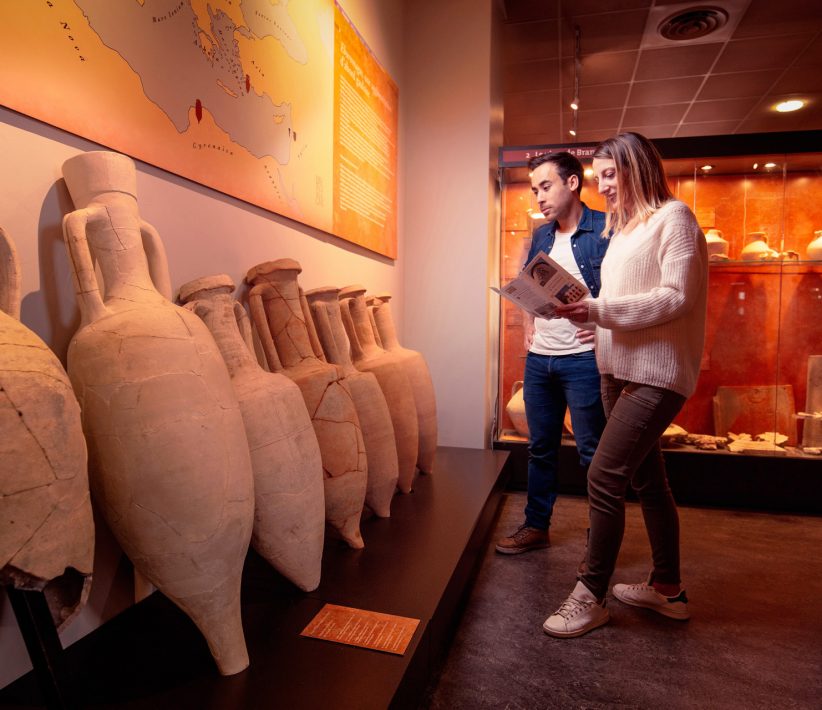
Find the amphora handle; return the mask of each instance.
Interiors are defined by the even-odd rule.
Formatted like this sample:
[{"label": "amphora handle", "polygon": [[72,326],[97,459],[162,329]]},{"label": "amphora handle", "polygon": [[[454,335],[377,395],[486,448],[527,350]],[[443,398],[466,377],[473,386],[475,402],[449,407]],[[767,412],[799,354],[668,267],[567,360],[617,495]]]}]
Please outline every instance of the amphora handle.
[{"label": "amphora handle", "polygon": [[21,275],[19,267],[19,262],[15,246],[4,230],[0,227],[0,309],[18,321],[20,317],[21,291]]}]

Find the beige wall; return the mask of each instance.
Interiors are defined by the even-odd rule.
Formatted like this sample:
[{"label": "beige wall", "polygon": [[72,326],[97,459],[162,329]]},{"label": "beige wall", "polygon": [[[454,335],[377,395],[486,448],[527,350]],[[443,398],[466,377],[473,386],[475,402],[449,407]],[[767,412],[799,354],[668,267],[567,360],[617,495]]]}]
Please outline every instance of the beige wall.
[{"label": "beige wall", "polygon": [[426,354],[434,380],[440,413],[440,440],[441,444],[479,448],[488,446],[493,399],[492,377],[496,361],[495,350],[498,307],[488,287],[496,282],[498,205],[495,162],[502,131],[501,91],[496,78],[496,29],[500,22],[496,3],[452,0],[444,3],[427,2],[406,4],[405,69],[401,106],[403,176],[406,181],[402,208],[405,239],[399,252],[406,286],[403,301],[404,343]]},{"label": "beige wall", "polygon": [[[150,166],[138,163],[138,193],[142,216],[157,228],[167,248],[172,285],[176,288],[189,279],[216,272],[229,273],[239,285],[246,268],[260,261],[284,257],[297,258],[303,265],[302,285],[306,288],[362,282],[369,290],[393,292],[400,335],[406,345],[422,351],[430,365],[437,390],[441,445],[483,447],[488,442],[497,312],[487,287],[494,282],[497,208],[495,170],[489,171],[489,154],[495,158],[501,128],[500,95],[492,74],[492,28],[498,20],[492,1],[343,0],[342,7],[400,88],[399,258],[396,262]],[[73,209],[59,174],[63,161],[81,151],[100,149],[95,144],[0,107],[0,224],[17,243],[23,274],[22,321],[38,333],[63,360],[78,317],[60,226],[63,214]],[[130,572],[116,544],[99,521],[94,583],[88,605],[62,636],[63,645],[71,644],[130,603]],[[0,589],[0,688],[30,668],[11,609]]]}]

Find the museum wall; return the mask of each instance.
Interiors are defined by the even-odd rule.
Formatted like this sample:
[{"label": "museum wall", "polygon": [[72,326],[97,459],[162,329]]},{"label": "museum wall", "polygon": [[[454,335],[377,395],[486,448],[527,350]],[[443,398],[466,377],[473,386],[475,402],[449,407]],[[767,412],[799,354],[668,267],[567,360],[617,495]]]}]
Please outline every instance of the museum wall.
[{"label": "museum wall", "polygon": [[[405,3],[401,0],[341,0],[341,5],[376,56],[398,84],[400,100],[399,195],[399,257],[396,262],[315,229],[307,227],[138,161],[137,183],[141,216],[157,228],[167,248],[171,281],[174,288],[195,277],[223,271],[233,277],[243,295],[242,277],[248,267],[261,261],[291,256],[301,262],[303,288],[361,283],[373,292],[390,291],[395,295],[394,310],[402,343],[425,354],[436,386],[441,445],[483,447],[488,442],[493,396],[491,389],[497,308],[487,287],[496,271],[497,196],[494,162],[501,139],[501,90],[493,78],[494,30],[500,22],[497,2]],[[79,322],[60,222],[72,206],[60,174],[63,162],[77,153],[101,148],[93,143],[0,106],[0,147],[4,168],[0,177],[0,224],[17,243],[22,273],[22,321],[44,339],[64,362],[68,343]],[[133,600],[131,566],[99,517],[93,585],[88,605],[60,637],[67,646],[126,608]],[[4,591],[0,590],[0,688],[28,670],[30,664]]]},{"label": "museum wall", "polygon": [[498,4],[453,0],[447,3],[414,3],[413,22],[406,22],[404,78],[401,95],[401,151],[405,184],[402,207],[405,238],[399,249],[406,287],[403,302],[403,332],[406,345],[426,354],[438,394],[440,444],[481,448],[488,445],[493,398],[492,387],[499,308],[488,287],[496,281],[498,210],[496,167],[496,151],[502,140],[502,94],[495,72],[501,63],[495,60],[497,28],[501,25]]}]

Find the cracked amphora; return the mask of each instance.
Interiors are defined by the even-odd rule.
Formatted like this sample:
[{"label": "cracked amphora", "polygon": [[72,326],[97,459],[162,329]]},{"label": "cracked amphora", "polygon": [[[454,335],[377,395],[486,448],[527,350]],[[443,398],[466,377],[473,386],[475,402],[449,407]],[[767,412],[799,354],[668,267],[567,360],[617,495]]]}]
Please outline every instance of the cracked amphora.
[{"label": "cracked amphora", "polygon": [[365,300],[365,287],[354,285],[341,289],[339,296],[343,321],[351,346],[351,354],[355,367],[360,371],[374,373],[387,401],[393,425],[398,456],[398,489],[404,493],[411,492],[415,475],[419,436],[416,407],[411,383],[399,361],[378,345],[371,324]]},{"label": "cracked amphora", "polygon": [[418,417],[419,431],[419,446],[417,464],[422,473],[432,473],[437,445],[438,432],[435,391],[429,369],[425,360],[421,353],[401,346],[398,340],[390,305],[390,294],[384,293],[378,295],[373,304],[373,315],[382,344],[386,351],[396,356],[406,372],[412,384]]},{"label": "cracked amphora", "polygon": [[239,402],[248,439],[254,475],[255,509],[252,545],[275,569],[304,591],[315,591],[320,581],[325,515],[322,460],[316,435],[299,387],[285,375],[265,371],[256,360],[248,315],[242,305],[232,297],[236,285],[227,274],[202,277],[180,287],[179,300],[203,320],[213,335],[225,361]]},{"label": "cracked amphora", "polygon": [[[249,666],[240,616],[240,580],[253,522],[253,483],[249,450],[239,406],[224,362],[212,336],[198,316],[171,303],[166,256],[157,231],[140,219],[136,196],[136,172],[132,160],[119,154],[101,151],[81,154],[64,162],[63,173],[76,210],[65,217],[63,224],[81,316],[81,326],[68,346],[68,373],[81,406],[83,426],[89,449],[89,472],[92,492],[105,519],[137,570],[189,615],[203,633],[221,674],[232,675]],[[97,282],[93,257],[101,271],[103,284]]]},{"label": "cracked amphora", "polygon": [[283,373],[295,382],[301,390],[319,442],[324,473],[326,521],[353,548],[364,547],[359,526],[367,485],[367,462],[361,428],[350,389],[340,368],[318,357],[319,343],[313,342],[308,327],[309,315],[297,281],[301,268],[298,262],[290,258],[257,264],[248,271],[246,279],[253,287],[248,295],[251,315],[259,336],[270,370]]},{"label": "cracked amphora", "polygon": [[332,286],[309,290],[305,294],[323,353],[328,362],[338,365],[342,370],[353,397],[362,430],[367,458],[368,480],[365,503],[378,517],[389,517],[391,501],[395,493],[398,479],[398,457],[391,415],[384,395],[373,373],[359,371],[354,367],[350,354],[350,344],[343,325],[338,294],[340,289]]},{"label": "cracked amphora", "polygon": [[56,626],[61,629],[77,612],[86,600],[91,581],[94,547],[94,530],[87,475],[87,452],[82,430],[80,410],[68,377],[58,359],[38,336],[20,322],[20,274],[14,245],[0,228],[0,583],[19,589],[43,592]]}]

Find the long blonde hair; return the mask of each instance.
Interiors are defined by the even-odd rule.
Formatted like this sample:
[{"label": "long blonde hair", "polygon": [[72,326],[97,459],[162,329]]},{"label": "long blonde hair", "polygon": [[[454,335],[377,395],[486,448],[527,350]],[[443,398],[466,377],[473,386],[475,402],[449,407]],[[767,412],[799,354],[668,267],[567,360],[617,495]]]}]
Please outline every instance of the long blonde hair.
[{"label": "long blonde hair", "polygon": [[673,198],[665,176],[661,158],[656,148],[646,137],[634,132],[626,132],[604,141],[595,150],[592,158],[609,159],[614,161],[618,188],[616,208],[608,211],[604,234],[614,233],[624,229],[630,220],[636,217],[643,220],[650,216],[660,207]]}]

